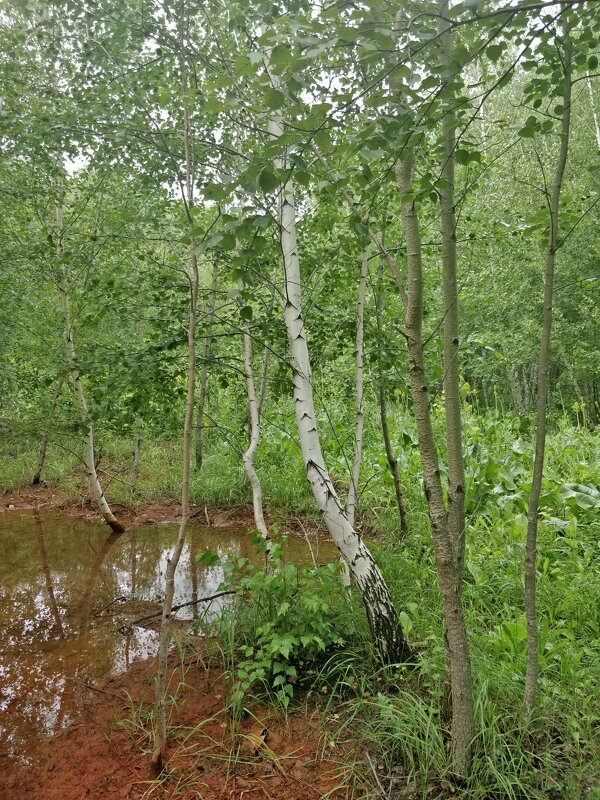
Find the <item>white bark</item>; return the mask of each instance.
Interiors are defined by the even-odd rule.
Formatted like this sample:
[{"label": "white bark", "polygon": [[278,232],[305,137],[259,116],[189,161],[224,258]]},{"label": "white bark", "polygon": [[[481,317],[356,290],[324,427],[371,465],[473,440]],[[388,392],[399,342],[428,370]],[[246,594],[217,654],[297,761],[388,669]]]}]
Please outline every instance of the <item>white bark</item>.
[{"label": "white bark", "polygon": [[[290,346],[295,410],[303,460],[315,502],[323,514],[329,533],[347,564],[363,598],[374,641],[383,659],[390,662],[404,661],[410,654],[392,599],[382,574],[371,554],[350,523],[341,505],[322,455],[315,410],[309,353],[301,307],[301,278],[295,226],[295,196],[292,182],[288,179],[280,187],[278,194],[278,220],[284,270],[284,317]],[[281,120],[270,120],[268,130],[274,139],[284,134]],[[287,169],[286,159],[275,159],[276,169]]]},{"label": "white bark", "polygon": [[271,552],[271,539],[265,522],[263,510],[261,484],[254,466],[254,459],[259,446],[260,434],[259,403],[256,393],[252,364],[252,341],[248,325],[246,321],[243,326],[243,346],[244,354],[243,361],[249,412],[250,428],[249,446],[243,455],[244,470],[252,490],[254,519],[256,528],[264,539],[267,555]]},{"label": "white bark", "polygon": [[[87,433],[85,439],[85,459],[86,472],[90,493],[105,520],[114,532],[123,532],[126,528],[113,514],[102,489],[96,470],[94,452],[94,437],[93,426],[88,420],[88,407],[80,375],[76,365],[76,355],[71,316],[66,267],[63,266],[58,288],[60,297],[63,320],[66,360],[71,373],[74,393],[78,405],[87,424]],[[60,260],[62,255],[63,219],[63,211],[59,202],[56,211],[57,245],[57,254]]]}]

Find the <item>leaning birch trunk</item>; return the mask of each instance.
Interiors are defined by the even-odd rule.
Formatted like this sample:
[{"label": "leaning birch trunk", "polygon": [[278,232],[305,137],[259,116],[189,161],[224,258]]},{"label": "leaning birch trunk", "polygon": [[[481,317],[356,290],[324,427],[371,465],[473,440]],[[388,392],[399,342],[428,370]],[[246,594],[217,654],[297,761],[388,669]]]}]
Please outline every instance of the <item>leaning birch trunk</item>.
[{"label": "leaning birch trunk", "polygon": [[49,411],[45,427],[40,444],[39,452],[35,470],[32,480],[32,485],[39,485],[41,481],[41,475],[45,462],[48,441],[50,433],[50,428],[55,414],[64,381],[64,378],[61,376],[58,381]]},{"label": "leaning birch trunk", "polygon": [[[190,463],[195,394],[196,358],[196,314],[198,283],[198,269],[191,211],[193,204],[193,180],[190,141],[190,127],[188,106],[184,103],[184,148],[186,191],[185,203],[188,219],[190,242],[188,269],[189,292],[187,392],[184,422],[182,450],[183,469],[182,478],[181,517],[177,540],[172,554],[167,563],[165,578],[165,594],[163,603],[157,660],[158,664],[155,686],[155,705],[156,723],[153,746],[152,763],[157,770],[162,769],[165,758],[167,739],[167,724],[165,699],[167,684],[168,651],[176,572],[183,548],[190,511]],[[183,19],[181,33],[182,95],[187,91],[187,76],[183,43]]]},{"label": "leaning birch trunk", "polygon": [[256,394],[252,362],[252,341],[248,322],[243,323],[243,361],[249,412],[250,426],[249,446],[243,455],[244,471],[252,489],[254,521],[256,528],[264,540],[267,556],[271,553],[271,538],[266,525],[264,517],[261,486],[259,478],[254,466],[254,459],[259,446],[260,434],[259,401]]},{"label": "leaning birch trunk", "polygon": [[536,583],[537,537],[539,504],[543,475],[545,453],[547,389],[552,325],[552,314],[555,255],[559,245],[559,213],[562,184],[568,156],[570,132],[572,82],[572,56],[568,29],[565,33],[563,63],[564,75],[563,110],[560,147],[550,196],[548,200],[550,220],[550,227],[546,258],[543,300],[543,318],[538,365],[535,450],[532,484],[529,498],[524,575],[524,599],[527,630],[527,660],[524,695],[526,711],[531,714],[536,700],[538,670],[538,628],[536,604]]},{"label": "leaning birch trunk", "polygon": [[203,457],[203,452],[204,440],[203,442],[205,408],[208,380],[208,365],[211,346],[211,336],[215,312],[218,269],[218,263],[216,257],[213,266],[212,280],[207,325],[205,336],[202,349],[202,367],[199,384],[199,395],[195,431],[195,466],[196,470],[201,469]]},{"label": "leaning birch trunk", "polygon": [[408,524],[403,491],[400,479],[397,460],[394,453],[389,430],[387,410],[387,403],[383,365],[382,339],[383,335],[383,259],[379,258],[378,282],[376,297],[377,344],[378,392],[381,424],[387,462],[392,476],[400,520],[401,535],[405,537],[408,532]]},{"label": "leaning birch trunk", "polygon": [[[309,354],[301,303],[301,278],[295,226],[295,196],[292,182],[288,179],[279,188],[277,209],[284,273],[284,317],[290,345],[294,403],[303,461],[315,502],[323,514],[329,533],[346,562],[362,596],[375,645],[384,661],[392,663],[404,662],[412,655],[400,624],[399,618],[381,571],[364,543],[350,524],[338,497],[323,459],[315,411]],[[268,128],[271,137],[277,139],[284,133],[282,120],[270,120]],[[276,170],[287,170],[286,158],[275,160]],[[276,77],[272,76],[273,84],[278,84]]]},{"label": "leaning birch trunk", "polygon": [[364,306],[369,264],[369,251],[366,247],[363,251],[357,301],[357,322],[355,346],[355,393],[355,422],[353,463],[349,490],[346,505],[346,512],[350,526],[355,527],[358,489],[362,457],[362,451],[364,420],[363,396],[364,382]]},{"label": "leaning birch trunk", "polygon": [[[111,529],[116,532],[123,532],[126,528],[112,513],[99,481],[95,463],[93,426],[89,421],[88,407],[80,375],[76,365],[76,355],[71,317],[66,268],[63,264],[58,289],[60,297],[63,320],[66,359],[72,378],[74,394],[83,418],[87,425],[87,431],[85,439],[85,454],[84,458],[88,483],[91,495],[104,519]],[[63,248],[63,210],[59,203],[56,210],[57,244],[57,254],[60,262]]]},{"label": "leaning birch trunk", "polygon": [[453,543],[450,537],[439,464],[430,411],[422,332],[423,308],[423,284],[422,253],[419,222],[412,194],[413,150],[407,145],[397,166],[397,182],[402,201],[402,222],[406,243],[408,297],[405,324],[408,351],[410,382],[425,489],[431,526],[438,582],[442,599],[450,665],[452,708],[451,737],[451,757],[454,772],[461,777],[467,774],[474,724],[473,692],[467,631],[460,593],[460,582],[457,575]]},{"label": "leaning birch trunk", "polygon": [[[448,477],[447,484],[449,534],[453,544],[458,582],[462,583],[464,568],[465,534],[465,477],[462,444],[462,430],[459,361],[459,329],[455,197],[455,181],[456,117],[451,105],[452,97],[444,103],[444,115],[442,121],[442,154],[440,200],[442,270],[444,398]],[[447,15],[449,0],[440,0],[440,27],[443,70],[442,77],[446,85],[452,85],[454,74],[452,62],[452,39],[450,31],[443,19]]]}]

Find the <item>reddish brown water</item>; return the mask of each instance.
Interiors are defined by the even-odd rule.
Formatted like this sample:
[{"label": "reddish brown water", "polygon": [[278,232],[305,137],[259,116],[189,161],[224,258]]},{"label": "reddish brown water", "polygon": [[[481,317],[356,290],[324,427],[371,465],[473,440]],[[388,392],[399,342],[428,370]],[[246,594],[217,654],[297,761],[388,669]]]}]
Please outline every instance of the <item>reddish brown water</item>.
[{"label": "reddish brown water", "polygon": [[[65,728],[74,717],[89,691],[85,686],[126,670],[133,660],[151,657],[156,651],[157,633],[142,626],[124,629],[122,623],[155,610],[162,596],[165,566],[177,534],[177,525],[167,524],[132,529],[123,534],[109,534],[104,526],[48,513],[15,511],[0,515],[0,535],[4,552],[0,565],[0,683],[0,769],[16,762],[29,763],[35,758],[36,740]],[[175,605],[215,593],[223,578],[222,567],[196,565],[196,555],[208,548],[222,556],[243,556],[259,562],[246,530],[191,525],[176,578]],[[288,560],[299,565],[310,562],[310,554],[304,541],[290,536],[286,551]],[[224,598],[210,604],[181,609],[177,617],[190,620],[201,613],[212,619],[221,612]],[[320,543],[319,561],[333,560],[337,552],[333,545]]]}]

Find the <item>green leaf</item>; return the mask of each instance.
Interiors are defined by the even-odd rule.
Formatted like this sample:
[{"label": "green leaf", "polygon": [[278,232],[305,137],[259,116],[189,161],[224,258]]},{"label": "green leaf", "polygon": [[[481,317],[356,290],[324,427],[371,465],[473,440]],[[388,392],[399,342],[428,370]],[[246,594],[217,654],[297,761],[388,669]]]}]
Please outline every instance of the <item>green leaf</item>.
[{"label": "green leaf", "polygon": [[251,306],[247,305],[240,309],[240,316],[243,320],[247,321],[251,321],[253,317],[253,310]]},{"label": "green leaf", "polygon": [[491,44],[486,50],[486,54],[489,59],[493,62],[498,61],[504,49],[504,44]]},{"label": "green leaf", "polygon": [[259,185],[262,190],[267,193],[273,192],[281,183],[274,173],[271,167],[265,167],[261,172],[259,178]]},{"label": "green leaf", "polygon": [[269,63],[274,66],[283,66],[289,64],[291,58],[290,47],[286,44],[280,44],[273,48],[269,54]]},{"label": "green leaf", "polygon": [[535,130],[531,128],[526,127],[522,127],[524,128],[519,129],[517,133],[522,138],[534,138],[535,136]]},{"label": "green leaf", "polygon": [[197,564],[211,567],[216,566],[221,564],[221,560],[219,556],[214,552],[210,550],[207,550],[202,553],[198,553],[196,556],[196,560]]},{"label": "green leaf", "polygon": [[269,110],[276,110],[282,107],[285,102],[285,95],[279,90],[272,88],[267,88],[264,93],[265,104]]},{"label": "green leaf", "polygon": [[274,220],[273,216],[269,213],[262,215],[256,215],[252,220],[251,224],[255,227],[262,229],[267,228]]},{"label": "green leaf", "polygon": [[589,57],[588,62],[588,70],[593,71],[597,69],[599,62],[599,60],[597,56],[593,55]]},{"label": "green leaf", "polygon": [[169,104],[171,99],[171,95],[168,89],[164,88],[159,88],[158,93],[158,103],[161,108],[166,108]]}]

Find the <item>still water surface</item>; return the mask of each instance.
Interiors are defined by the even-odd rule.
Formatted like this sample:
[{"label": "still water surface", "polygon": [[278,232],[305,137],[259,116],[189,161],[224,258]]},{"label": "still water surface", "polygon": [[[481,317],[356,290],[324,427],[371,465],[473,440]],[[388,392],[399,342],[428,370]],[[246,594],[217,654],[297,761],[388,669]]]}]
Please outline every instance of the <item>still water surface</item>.
[{"label": "still water surface", "polygon": [[[67,726],[86,697],[85,686],[126,670],[133,660],[148,658],[156,653],[157,633],[136,625],[125,634],[119,631],[124,621],[119,609],[127,609],[127,601],[140,601],[135,618],[156,609],[150,604],[161,600],[166,563],[177,536],[177,525],[169,524],[133,528],[122,534],[112,534],[102,525],[46,513],[13,511],[0,515],[0,537],[4,557],[0,561],[0,713],[0,770],[5,759],[26,760],[35,750],[35,741]],[[196,565],[196,555],[208,549],[222,556],[244,556],[258,563],[248,532],[239,528],[212,528],[191,524],[177,574],[174,604],[178,604],[215,593],[223,578],[223,567]],[[311,557],[304,541],[290,536],[287,546],[286,559],[299,565],[310,563]],[[198,608],[214,619],[228,598],[222,598],[206,605],[181,609],[176,615],[181,619],[192,619]],[[319,561],[330,561],[337,555],[333,544],[320,543]]]}]

